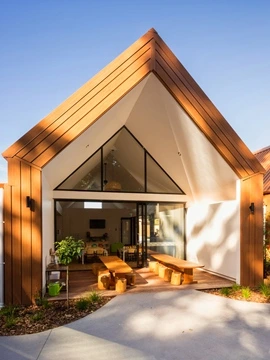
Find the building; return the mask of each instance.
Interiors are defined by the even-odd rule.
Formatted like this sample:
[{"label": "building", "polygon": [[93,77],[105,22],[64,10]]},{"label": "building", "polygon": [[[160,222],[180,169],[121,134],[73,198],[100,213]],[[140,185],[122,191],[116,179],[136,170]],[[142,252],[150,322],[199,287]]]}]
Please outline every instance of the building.
[{"label": "building", "polygon": [[[100,240],[106,232],[110,245],[120,242],[134,244],[139,243],[145,252],[150,249],[166,252],[176,256],[203,263],[206,270],[234,279],[242,285],[255,285],[263,280],[263,257],[262,248],[263,228],[262,193],[264,169],[160,37],[155,30],[151,29],[93,78],[83,86],[3,153],[8,163],[8,183],[4,187],[5,303],[30,303],[36,291],[45,287],[45,269],[50,259],[50,249],[54,247],[54,241],[68,235],[86,239],[90,236]],[[100,209],[85,209],[85,203],[98,205],[102,204]],[[143,253],[141,266],[145,265]]]},{"label": "building", "polygon": [[264,174],[263,185],[263,191],[264,225],[264,242],[265,246],[264,253],[265,260],[264,264],[265,272],[265,277],[269,272],[270,242],[270,146],[269,146],[255,152],[255,155],[267,172]]},{"label": "building", "polygon": [[263,185],[264,205],[268,208],[268,211],[270,211],[270,146],[269,146],[255,152],[254,154],[256,157],[260,162],[267,172],[264,174]]}]

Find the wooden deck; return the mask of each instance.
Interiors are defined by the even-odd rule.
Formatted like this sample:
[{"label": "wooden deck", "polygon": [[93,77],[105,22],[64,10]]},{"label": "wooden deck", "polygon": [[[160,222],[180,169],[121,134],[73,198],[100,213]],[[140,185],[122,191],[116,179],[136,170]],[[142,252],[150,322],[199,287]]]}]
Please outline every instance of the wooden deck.
[{"label": "wooden deck", "polygon": [[[136,285],[132,287],[128,287],[126,292],[133,293],[173,290],[190,289],[205,289],[231,287],[234,282],[209,273],[201,269],[194,269],[194,280],[198,282],[196,284],[182,285],[176,286],[166,282],[157,275],[149,271],[149,268],[142,268],[140,269],[134,269],[136,276]],[[112,296],[119,295],[115,290],[99,290],[97,286],[97,278],[93,273],[91,269],[91,264],[87,264],[83,265],[79,264],[71,264],[69,271],[69,299],[79,298],[87,295],[91,291],[96,291],[100,293],[104,296]],[[62,290],[59,295],[54,297],[49,297],[50,300],[55,300],[66,299],[66,293]]]}]

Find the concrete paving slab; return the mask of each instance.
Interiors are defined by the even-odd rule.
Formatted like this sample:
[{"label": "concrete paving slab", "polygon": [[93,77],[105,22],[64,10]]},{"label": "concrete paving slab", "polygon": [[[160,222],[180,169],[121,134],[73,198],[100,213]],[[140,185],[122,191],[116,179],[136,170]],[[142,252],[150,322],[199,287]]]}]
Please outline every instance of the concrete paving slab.
[{"label": "concrete paving slab", "polygon": [[[249,360],[266,359],[270,358],[270,305],[238,301],[200,292],[195,290],[175,291],[123,294],[118,296],[94,313],[70,324],[53,330],[46,337],[44,333],[17,337],[0,337],[0,347],[5,349],[6,340],[11,341],[12,345],[16,352],[6,353],[9,357],[0,357],[1,360],[13,359],[63,360],[82,359],[101,360],[106,359],[175,360],[199,359],[204,360],[242,359]],[[30,345],[35,348],[37,352],[31,351]],[[12,357],[18,354],[26,357]],[[39,355],[35,356],[41,347]]]},{"label": "concrete paving slab", "polygon": [[48,338],[52,330],[48,330],[41,333],[29,335],[13,336],[4,336],[0,337],[0,360],[9,360],[38,359],[42,349]]}]

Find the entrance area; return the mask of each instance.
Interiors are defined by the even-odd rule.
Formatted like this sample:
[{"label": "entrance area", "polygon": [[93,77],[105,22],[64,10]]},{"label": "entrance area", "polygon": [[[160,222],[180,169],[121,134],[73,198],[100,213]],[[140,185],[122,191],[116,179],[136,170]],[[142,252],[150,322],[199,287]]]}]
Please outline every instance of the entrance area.
[{"label": "entrance area", "polygon": [[[69,298],[84,296],[91,290],[103,291],[102,294],[110,296],[117,295],[117,290],[99,288],[98,281],[99,272],[95,270],[106,260],[107,255],[111,255],[109,261],[115,261],[116,256],[123,260],[128,267],[132,268],[135,279],[133,284],[127,284],[126,290],[132,292],[179,289],[177,285],[169,281],[164,281],[163,277],[150,269],[149,262],[154,260],[157,253],[169,255],[177,259],[185,259],[185,203],[155,202],[139,202],[109,201],[97,202],[85,201],[55,200],[55,216],[56,220],[55,241],[60,240],[68,236],[72,236],[76,239],[83,239],[85,243],[85,249],[81,259],[77,262],[69,265]],[[208,273],[202,269],[194,269],[194,283],[188,284],[180,283],[182,289],[186,288],[201,289],[231,286],[233,282]],[[63,291],[54,299],[64,299],[67,295]],[[101,277],[104,270],[101,265]],[[105,273],[109,272],[105,268]]]},{"label": "entrance area", "polygon": [[68,236],[72,236],[76,239],[82,239],[85,243],[85,250],[84,257],[85,263],[91,262],[91,258],[97,255],[116,254],[127,262],[131,262],[133,266],[139,268],[147,266],[147,259],[152,251],[170,255],[180,259],[185,259],[185,230],[184,207],[184,203],[130,202],[115,202],[105,201],[101,202],[60,200],[55,200],[55,217],[56,221],[55,238],[56,242]]},{"label": "entrance area", "polygon": [[[135,282],[136,286],[127,286],[127,291],[131,293],[174,290],[197,289],[207,289],[231,287],[236,282],[209,273],[201,269],[195,269],[194,274],[195,284],[183,285],[177,286],[173,285],[169,282],[166,282],[157,275],[149,270],[149,268],[134,269],[136,278]],[[99,290],[98,286],[97,277],[93,273],[92,268],[92,264],[88,264],[83,267],[79,267],[74,264],[71,264],[69,274],[70,278],[69,283],[69,298],[72,299],[87,296],[92,291],[100,292],[104,296],[115,296],[119,294],[114,290]],[[66,291],[61,291],[57,296],[49,298],[52,300],[66,300]]]}]

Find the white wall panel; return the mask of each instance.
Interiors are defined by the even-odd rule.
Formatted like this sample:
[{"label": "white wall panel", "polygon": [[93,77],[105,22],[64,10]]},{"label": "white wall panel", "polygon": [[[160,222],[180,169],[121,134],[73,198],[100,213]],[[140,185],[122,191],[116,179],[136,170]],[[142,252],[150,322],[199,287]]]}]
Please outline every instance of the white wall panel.
[{"label": "white wall panel", "polygon": [[238,202],[237,200],[219,203],[209,204],[201,204],[195,205],[187,209],[187,260],[198,262],[204,265],[206,269],[235,279],[239,283],[240,253],[240,215]]},{"label": "white wall panel", "polygon": [[43,173],[42,182],[42,260],[43,278],[42,280],[44,289],[45,291],[46,278],[45,273],[46,267],[50,262],[50,256],[49,252],[50,248],[54,249],[54,207],[53,192],[48,183],[46,178]]}]

